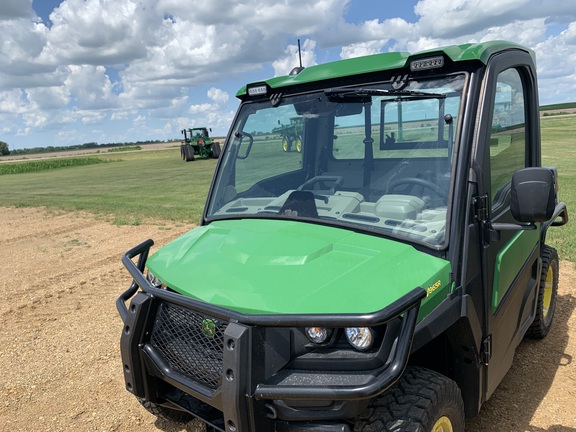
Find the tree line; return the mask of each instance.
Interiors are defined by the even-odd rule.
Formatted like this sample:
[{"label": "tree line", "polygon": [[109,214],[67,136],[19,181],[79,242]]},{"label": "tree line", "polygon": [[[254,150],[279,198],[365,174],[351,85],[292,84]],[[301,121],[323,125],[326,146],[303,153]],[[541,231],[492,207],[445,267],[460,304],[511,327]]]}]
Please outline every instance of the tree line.
[{"label": "tree line", "polygon": [[[99,144],[96,142],[90,142],[82,144],[67,146],[52,146],[10,150],[8,145],[6,142],[0,141],[0,156],[11,155],[24,155],[40,153],[62,152],[65,151],[99,148],[130,146],[152,144],[166,142],[165,140],[145,140],[147,141],[142,141],[118,143],[113,143]],[[171,141],[180,141],[178,140],[168,140]]]}]

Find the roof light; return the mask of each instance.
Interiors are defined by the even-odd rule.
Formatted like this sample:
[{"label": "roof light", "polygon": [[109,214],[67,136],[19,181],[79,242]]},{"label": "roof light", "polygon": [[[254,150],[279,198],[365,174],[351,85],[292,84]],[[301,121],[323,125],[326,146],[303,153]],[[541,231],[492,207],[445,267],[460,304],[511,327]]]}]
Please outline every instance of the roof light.
[{"label": "roof light", "polygon": [[257,85],[259,86],[249,87],[248,90],[248,95],[251,96],[265,95],[267,93],[267,89],[266,85]]},{"label": "roof light", "polygon": [[412,72],[416,71],[432,69],[439,68],[444,65],[444,56],[437,56],[435,57],[428,58],[412,61],[410,64],[410,68]]}]

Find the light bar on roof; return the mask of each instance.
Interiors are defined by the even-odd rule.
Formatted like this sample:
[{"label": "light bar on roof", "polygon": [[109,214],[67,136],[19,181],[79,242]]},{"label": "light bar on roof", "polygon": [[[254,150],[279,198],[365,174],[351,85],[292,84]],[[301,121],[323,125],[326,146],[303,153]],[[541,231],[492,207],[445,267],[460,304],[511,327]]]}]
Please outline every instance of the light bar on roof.
[{"label": "light bar on roof", "polygon": [[410,64],[410,68],[412,72],[416,71],[432,69],[439,68],[444,65],[444,56],[435,56],[437,57],[426,58],[413,61]]},{"label": "light bar on roof", "polygon": [[265,85],[257,85],[259,86],[249,87],[248,90],[248,95],[250,96],[254,96],[265,95],[267,92],[267,86]]}]

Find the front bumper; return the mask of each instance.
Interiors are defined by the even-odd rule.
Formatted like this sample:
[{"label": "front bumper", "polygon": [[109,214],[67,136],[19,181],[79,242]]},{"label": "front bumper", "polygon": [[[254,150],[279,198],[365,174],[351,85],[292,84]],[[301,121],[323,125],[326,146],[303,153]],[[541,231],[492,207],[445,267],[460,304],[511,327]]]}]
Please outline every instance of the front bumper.
[{"label": "front bumper", "polygon": [[[417,288],[380,311],[361,315],[310,315],[249,315],[212,305],[152,286],[143,273],[152,241],[148,240],[127,252],[122,261],[134,279],[130,288],[117,299],[117,307],[125,326],[120,341],[126,389],[139,398],[189,412],[215,428],[222,431],[293,430],[342,431],[349,430],[346,422],[360,414],[371,399],[385,391],[400,377],[408,361],[420,303],[426,294],[425,289]],[[310,326],[343,327],[385,325],[387,330],[377,353],[367,354],[341,355],[337,352],[327,356],[309,355],[295,355],[292,347],[295,336],[294,329]]]}]

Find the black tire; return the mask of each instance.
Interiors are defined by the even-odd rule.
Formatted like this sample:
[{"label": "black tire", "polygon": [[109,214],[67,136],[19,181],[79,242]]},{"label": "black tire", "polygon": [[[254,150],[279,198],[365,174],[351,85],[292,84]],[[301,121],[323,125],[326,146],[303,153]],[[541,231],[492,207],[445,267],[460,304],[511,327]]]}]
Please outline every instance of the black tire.
[{"label": "black tire", "polygon": [[212,145],[212,156],[214,159],[218,159],[219,158],[221,154],[221,150],[220,143],[218,142],[214,142]]},{"label": "black tire", "polygon": [[292,142],[289,138],[288,136],[284,135],[282,139],[282,150],[285,152],[290,152],[291,150]]},{"label": "black tire", "polygon": [[374,399],[354,426],[354,432],[406,432],[441,432],[445,431],[458,432],[464,432],[465,424],[464,406],[459,387],[454,381],[436,372],[421,367],[409,367],[397,383],[382,395]]},{"label": "black tire", "polygon": [[181,153],[181,158],[182,160],[186,160],[185,155],[185,145],[181,145],[180,147]]},{"label": "black tire", "polygon": [[188,145],[186,145],[184,149],[185,157],[185,159],[183,159],[187,162],[192,161],[194,161],[194,151],[192,146]]},{"label": "black tire", "polygon": [[526,334],[529,338],[540,339],[544,338],[548,333],[551,327],[554,315],[556,305],[559,274],[559,260],[557,250],[545,244],[541,252],[542,262],[542,269],[540,279],[540,288],[538,294],[536,311],[534,320]]},{"label": "black tire", "polygon": [[302,152],[302,140],[301,136],[297,135],[294,140],[293,143],[295,146],[297,152],[300,153]]},{"label": "black tire", "polygon": [[187,423],[193,419],[192,415],[186,412],[168,408],[146,400],[138,398],[138,400],[147,411],[159,418],[173,422],[183,424]]}]

